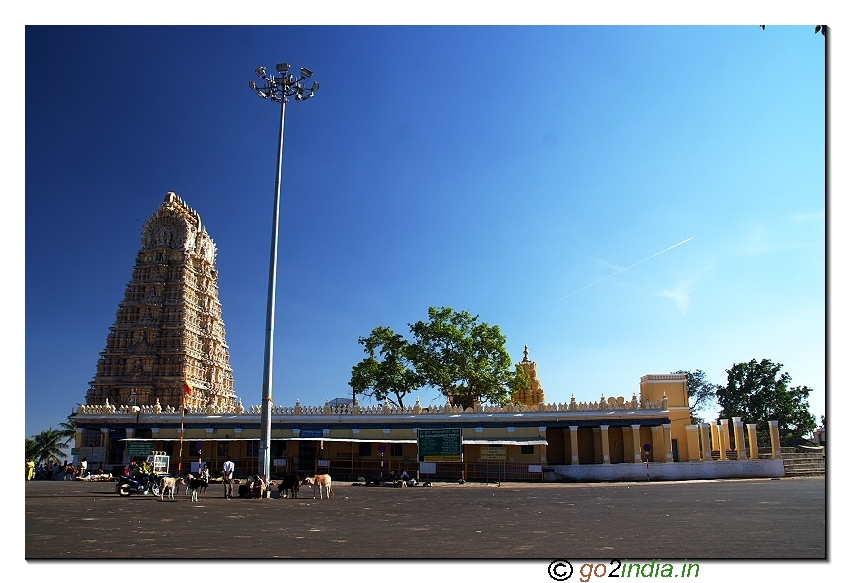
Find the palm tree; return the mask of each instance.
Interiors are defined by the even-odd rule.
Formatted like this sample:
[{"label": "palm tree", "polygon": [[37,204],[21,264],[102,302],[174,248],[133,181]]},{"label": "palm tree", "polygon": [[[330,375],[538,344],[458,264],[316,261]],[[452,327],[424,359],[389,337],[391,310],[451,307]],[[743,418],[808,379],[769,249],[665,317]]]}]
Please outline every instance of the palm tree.
[{"label": "palm tree", "polygon": [[25,456],[27,460],[35,460],[38,452],[37,451],[38,447],[35,441],[29,438],[25,438]]},{"label": "palm tree", "polygon": [[60,430],[58,431],[60,435],[64,440],[62,443],[63,447],[69,445],[70,441],[76,437],[76,425],[73,412],[72,414],[68,416],[66,421],[59,424]]},{"label": "palm tree", "polygon": [[35,443],[35,454],[34,458],[36,462],[47,462],[51,461],[56,464],[60,463],[60,456],[64,455],[60,443],[62,436],[61,432],[50,427],[48,430],[43,431],[37,435],[33,436]]}]

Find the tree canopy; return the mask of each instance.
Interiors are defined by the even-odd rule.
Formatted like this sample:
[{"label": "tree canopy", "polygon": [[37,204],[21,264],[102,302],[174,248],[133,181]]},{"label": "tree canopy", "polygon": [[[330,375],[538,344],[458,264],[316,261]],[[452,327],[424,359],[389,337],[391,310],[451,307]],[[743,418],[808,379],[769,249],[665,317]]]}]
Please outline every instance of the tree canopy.
[{"label": "tree canopy", "polygon": [[711,383],[706,379],[706,373],[698,369],[694,371],[678,370],[671,374],[687,374],[687,388],[690,405],[690,412],[692,423],[700,423],[704,420],[697,415],[699,411],[711,405],[715,400],[716,391],[720,388],[720,385]]},{"label": "tree canopy", "polygon": [[738,417],[755,422],[758,430],[763,432],[769,429],[768,421],[777,420],[781,439],[800,438],[812,432],[816,427],[815,417],[809,411],[808,399],[811,389],[806,386],[790,387],[791,377],[787,372],[780,372],[784,365],[765,359],[758,361],[754,359],[746,363],[737,363],[727,370],[727,386],[718,388],[716,394],[718,403],[722,409],[720,415],[725,418]]},{"label": "tree canopy", "polygon": [[60,431],[50,428],[32,437],[35,444],[31,449],[29,442],[27,445],[27,456],[32,455],[33,459],[36,463],[53,461],[55,463],[60,463],[60,457],[64,455],[61,446],[62,435]]},{"label": "tree canopy", "polygon": [[369,336],[358,339],[368,357],[353,367],[351,385],[355,393],[390,400],[401,406],[404,395],[426,386],[435,387],[454,404],[467,408],[478,402],[504,404],[510,399],[510,391],[528,387],[528,379],[522,367],[514,367],[505,346],[506,339],[498,326],[492,326],[466,311],[457,311],[449,307],[429,307],[427,320],[408,325],[412,338],[409,342],[388,327],[376,327]]},{"label": "tree canopy", "polygon": [[400,407],[404,406],[403,399],[406,395],[422,387],[424,383],[412,360],[412,349],[409,343],[401,336],[388,327],[375,327],[369,337],[360,337],[358,341],[369,356],[353,367],[351,380],[349,384],[354,390],[355,394],[362,394],[380,401],[388,400]]}]

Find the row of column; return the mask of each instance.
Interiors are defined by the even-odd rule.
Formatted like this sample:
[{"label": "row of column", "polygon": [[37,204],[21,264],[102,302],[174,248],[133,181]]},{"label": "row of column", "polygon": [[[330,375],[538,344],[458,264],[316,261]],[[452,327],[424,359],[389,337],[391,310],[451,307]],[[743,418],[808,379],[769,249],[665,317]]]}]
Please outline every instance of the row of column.
[{"label": "row of column", "polygon": [[[653,441],[652,448],[661,450],[661,459],[665,462],[673,462],[671,424],[664,424],[651,428]],[[635,463],[641,463],[643,450],[640,440],[640,425],[623,426],[623,440],[629,440],[628,434],[631,433],[631,450],[633,454],[633,460],[623,460]],[[602,455],[602,464],[611,464],[609,440],[609,424],[599,426]],[[571,447],[571,454],[570,465],[580,465],[578,443],[578,426],[569,426],[569,435]]]},{"label": "row of column", "polygon": [[[728,420],[723,419],[686,427],[689,458],[694,461],[712,461],[711,451],[719,451],[719,460],[726,460],[730,442],[728,435]],[[734,447],[729,451],[736,451],[738,459],[743,459],[744,445],[744,424],[739,417],[733,417]],[[771,459],[781,458],[778,424],[778,420],[769,421],[771,448]],[[756,424],[746,424],[749,442],[749,459],[758,459],[758,450]]]},{"label": "row of column", "polygon": [[[712,449],[719,450],[720,460],[728,460],[727,449],[730,443],[728,436],[728,419],[699,424],[685,426],[689,461],[712,461]],[[668,462],[674,462],[672,447],[671,424],[652,427],[652,449],[661,451],[660,455],[653,456],[653,459]],[[629,440],[628,433],[631,433],[631,450],[633,454],[632,463],[641,463],[643,451],[640,441],[640,425],[623,426],[623,440]],[[743,459],[744,445],[744,423],[736,416],[733,420],[734,441],[735,445],[731,450],[737,452],[738,459]],[[771,445],[771,459],[781,458],[778,425],[778,421],[769,421]],[[569,426],[569,435],[571,447],[570,465],[579,465],[578,426]],[[602,425],[598,428],[601,434],[602,464],[611,464],[608,430],[609,425]],[[749,443],[749,459],[758,459],[758,450],[756,424],[747,424]]]}]

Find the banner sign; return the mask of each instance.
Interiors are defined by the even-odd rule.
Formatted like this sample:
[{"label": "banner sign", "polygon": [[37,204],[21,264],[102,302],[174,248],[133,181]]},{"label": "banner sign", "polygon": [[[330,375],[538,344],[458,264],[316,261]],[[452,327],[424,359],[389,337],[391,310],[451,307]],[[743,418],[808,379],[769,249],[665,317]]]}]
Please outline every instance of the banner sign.
[{"label": "banner sign", "polygon": [[419,429],[418,434],[419,462],[454,461],[462,461],[462,442],[461,429]]},{"label": "banner sign", "polygon": [[490,461],[505,461],[507,458],[505,447],[487,446],[481,446],[481,460]]},{"label": "banner sign", "polygon": [[154,441],[127,441],[127,453],[132,457],[146,456],[151,455],[154,449]]}]

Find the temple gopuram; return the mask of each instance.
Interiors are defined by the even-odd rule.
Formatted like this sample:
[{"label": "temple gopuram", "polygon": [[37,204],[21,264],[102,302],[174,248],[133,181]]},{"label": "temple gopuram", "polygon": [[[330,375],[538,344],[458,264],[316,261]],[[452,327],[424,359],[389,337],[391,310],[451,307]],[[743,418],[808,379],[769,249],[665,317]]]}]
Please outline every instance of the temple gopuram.
[{"label": "temple gopuram", "polygon": [[[216,246],[202,224],[200,216],[173,192],[169,192],[160,207],[145,223],[133,273],[97,364],[96,372],[86,396],[86,405],[153,406],[179,408],[184,404],[194,407],[234,408],[237,402],[225,333],[215,267]],[[184,380],[192,387],[189,395],[184,389]]]}]

